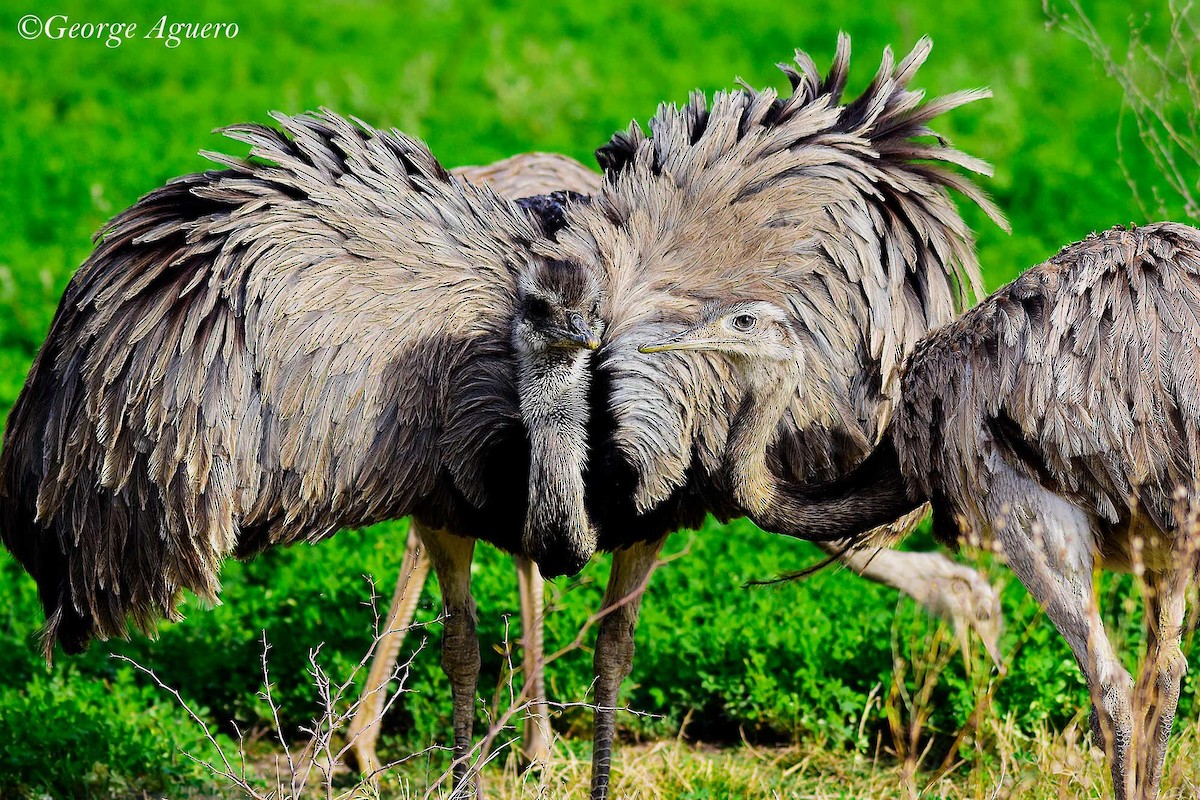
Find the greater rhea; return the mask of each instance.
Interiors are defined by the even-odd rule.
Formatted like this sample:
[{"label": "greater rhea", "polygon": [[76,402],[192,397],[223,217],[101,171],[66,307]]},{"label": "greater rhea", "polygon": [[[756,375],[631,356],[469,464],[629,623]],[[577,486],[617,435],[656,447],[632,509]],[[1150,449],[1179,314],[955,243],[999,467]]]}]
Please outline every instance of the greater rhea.
[{"label": "greater rhea", "polygon": [[[861,459],[882,432],[898,393],[897,367],[927,331],[956,317],[981,285],[971,236],[947,190],[962,192],[1003,225],[1001,214],[973,184],[948,166],[987,174],[988,166],[932,137],[928,123],[944,112],[989,95],[983,90],[960,92],[924,102],[924,94],[907,87],[932,46],[925,38],[898,64],[886,49],[882,66],[860,98],[842,101],[849,67],[849,39],[842,35],[829,73],[822,78],[810,57],[798,51],[795,67],[782,67],[793,88],[786,98],[770,90],[718,93],[710,104],[697,92],[686,107],[662,106],[645,134],[635,125],[599,151],[605,182],[592,204],[570,207],[555,249],[569,259],[600,264],[605,276],[607,329],[592,380],[586,498],[601,549],[615,551],[595,653],[595,721],[592,797],[607,797],[618,687],[631,668],[639,597],[666,535],[679,528],[698,527],[708,512],[725,521],[745,513],[725,474],[725,455],[740,410],[732,366],[717,359],[643,354],[637,348],[677,331],[710,301],[744,292],[777,296],[825,359],[826,374],[815,375],[795,392],[772,440],[781,471],[799,481],[831,478]],[[999,623],[997,597],[973,570],[954,566],[937,579],[963,588],[971,618],[992,629]],[[811,404],[808,383],[828,388],[825,404]]]},{"label": "greater rhea", "polygon": [[[1093,706],[1094,741],[1105,749],[1118,799],[1156,798],[1186,661],[1180,648],[1188,588],[1197,572],[1196,482],[1200,475],[1200,231],[1171,222],[1137,228],[1116,228],[1069,246],[921,342],[905,365],[897,409],[879,446],[853,471],[828,483],[805,486],[769,462],[764,446],[797,392],[824,371],[825,356],[783,307],[784,297],[766,295],[714,306],[691,328],[651,346],[647,350],[709,350],[737,365],[745,396],[727,467],[746,486],[740,500],[760,525],[785,534],[868,540],[871,529],[931,501],[935,535],[947,544],[962,539],[993,543],[1066,640],[1086,677]],[[1098,606],[1092,575],[1099,566],[1143,575],[1147,653],[1136,685],[1109,641]]]},{"label": "greater rhea", "polygon": [[90,639],[126,635],[128,618],[148,632],[160,617],[176,619],[182,590],[215,600],[221,561],[298,541],[314,542],[340,529],[413,515],[440,579],[446,614],[442,657],[454,695],[455,777],[464,790],[479,659],[468,571],[476,536],[531,558],[549,575],[578,571],[595,549],[595,533],[581,513],[588,360],[601,331],[598,277],[574,263],[534,254],[547,241],[536,216],[491,191],[450,176],[423,145],[395,131],[380,132],[329,113],[276,118],[283,131],[260,125],[236,126],[225,133],[251,146],[249,159],[208,154],[224,168],[178,178],[143,198],[104,228],[94,252],[72,279],[8,423],[0,465],[0,523],[4,543],[37,582],[46,615],[45,650],[80,651]]},{"label": "greater rhea", "polygon": [[[885,549],[872,552],[849,551],[833,542],[816,542],[817,546],[846,564],[859,575],[907,593],[935,614],[954,620],[962,636],[969,628],[977,631],[989,652],[996,658],[1000,619],[997,600],[988,583],[974,571],[938,553],[899,552]],[[567,157],[536,153],[515,156],[485,167],[465,167],[453,171],[466,180],[487,185],[502,194],[541,208],[556,232],[565,222],[565,216],[572,203],[585,202],[600,191],[602,176]],[[362,701],[347,734],[357,764],[368,771],[378,762],[375,753],[380,718],[385,706],[387,679],[394,667],[405,630],[410,625],[429,567],[415,532],[410,538],[382,638],[362,694]],[[523,682],[531,708],[523,736],[523,753],[530,762],[542,761],[548,756],[550,739],[542,669],[542,579],[533,564],[518,557],[522,630]]]}]

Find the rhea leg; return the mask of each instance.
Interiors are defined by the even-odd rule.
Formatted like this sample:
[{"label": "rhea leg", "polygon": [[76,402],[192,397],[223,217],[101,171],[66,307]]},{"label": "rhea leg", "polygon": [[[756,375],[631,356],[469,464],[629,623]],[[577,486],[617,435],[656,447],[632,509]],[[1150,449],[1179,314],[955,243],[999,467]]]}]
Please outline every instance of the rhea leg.
[{"label": "rhea leg", "polygon": [[1133,800],[1137,797],[1132,700],[1133,681],[1115,653],[1102,623],[1093,589],[1093,576],[1095,553],[1093,521],[1085,512],[1031,481],[1022,480],[1014,487],[997,478],[1000,490],[992,492],[992,502],[999,505],[1002,497],[1012,498],[1012,506],[994,507],[991,520],[1009,565],[1066,640],[1086,677],[1093,708],[1096,733],[1109,761],[1117,800]]},{"label": "rhea leg", "polygon": [[407,629],[411,623],[426,580],[430,564],[421,541],[417,523],[413,521],[410,526],[404,559],[383,630],[380,634],[366,682],[347,733],[349,759],[362,773],[373,774],[379,767],[376,750],[381,718],[387,696],[387,684],[390,679]]},{"label": "rhea leg", "polygon": [[1186,593],[1194,572],[1194,556],[1178,559],[1168,572],[1148,575],[1145,599],[1145,613],[1147,629],[1147,653],[1135,696],[1141,718],[1139,765],[1139,779],[1144,797],[1152,798],[1157,796],[1170,735],[1178,702],[1180,685],[1187,663],[1180,647],[1186,608]]},{"label": "rhea leg", "polygon": [[453,756],[454,798],[477,797],[478,791],[469,769],[472,749],[472,732],[475,710],[477,682],[480,666],[480,654],[476,628],[475,604],[470,589],[470,570],[475,544],[474,539],[455,536],[444,531],[426,529],[421,532],[442,592],[444,619],[442,650],[442,664],[452,688],[454,737]]},{"label": "rhea leg", "polygon": [[523,730],[523,757],[528,764],[544,764],[549,757],[552,734],[549,723],[549,709],[546,701],[543,666],[544,650],[543,644],[544,622],[544,581],[534,561],[522,556],[516,556],[521,613],[523,658],[525,689],[524,697],[529,702]]},{"label": "rhea leg", "polygon": [[[986,579],[975,570],[953,561],[941,553],[899,551],[886,548],[845,552],[844,543],[836,542],[815,543],[825,552],[833,556],[863,578],[897,589],[916,600],[930,613],[951,620],[965,648],[967,629],[974,630],[995,663],[1000,664],[999,643],[1002,619],[999,596]],[[894,524],[892,528],[902,536],[916,526],[924,516],[926,509],[922,508],[915,514]]]},{"label": "rhea leg", "polygon": [[611,571],[603,603],[604,616],[600,623],[594,655],[595,685],[595,702],[591,799],[604,800],[608,797],[612,747],[615,733],[615,711],[621,682],[631,672],[634,653],[634,635],[642,594],[664,540],[642,543],[614,552]]}]

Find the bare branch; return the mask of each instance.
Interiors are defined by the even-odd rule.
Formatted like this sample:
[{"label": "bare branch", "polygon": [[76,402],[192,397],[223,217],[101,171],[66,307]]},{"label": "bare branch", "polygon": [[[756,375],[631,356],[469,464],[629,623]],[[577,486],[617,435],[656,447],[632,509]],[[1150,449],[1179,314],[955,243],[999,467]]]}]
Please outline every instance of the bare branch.
[{"label": "bare branch", "polygon": [[[1043,8],[1051,23],[1085,45],[1106,74],[1118,84],[1124,97],[1122,120],[1126,111],[1133,116],[1139,140],[1154,164],[1160,178],[1183,205],[1184,213],[1194,221],[1200,221],[1200,43],[1193,3],[1168,0],[1166,43],[1157,47],[1144,40],[1144,31],[1151,21],[1149,16],[1141,27],[1131,25],[1128,44],[1124,58],[1118,58],[1077,0],[1068,0],[1065,11],[1060,9],[1050,0],[1043,0]],[[1140,182],[1128,165],[1124,145],[1123,126],[1119,121],[1116,132],[1119,165],[1143,214],[1168,215],[1167,203],[1157,186],[1151,185],[1148,193],[1156,199],[1156,208],[1148,210]]]}]

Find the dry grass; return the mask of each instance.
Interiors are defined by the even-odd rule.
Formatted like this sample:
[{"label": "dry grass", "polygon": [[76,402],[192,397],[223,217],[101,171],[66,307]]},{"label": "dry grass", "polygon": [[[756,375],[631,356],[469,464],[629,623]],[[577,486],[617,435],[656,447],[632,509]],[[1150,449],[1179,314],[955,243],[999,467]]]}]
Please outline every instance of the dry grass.
[{"label": "dry grass", "polygon": [[[869,717],[881,714],[889,724],[874,735],[859,736],[860,750],[814,742],[785,747],[741,746],[718,748],[677,739],[619,746],[613,766],[613,797],[671,800],[682,798],[926,798],[973,800],[1090,798],[1112,796],[1101,749],[1092,747],[1085,708],[1061,732],[1042,725],[1031,733],[1016,715],[997,716],[990,701],[1004,675],[978,651],[966,658],[977,708],[944,759],[931,758],[930,704],[947,665],[963,656],[959,640],[945,623],[925,618],[915,604],[903,602],[893,629],[894,673],[891,687],[880,687],[863,713],[864,728]],[[312,742],[302,743],[290,759],[284,749],[262,742],[213,769],[227,779],[222,797],[264,800],[311,797],[363,800],[450,797],[449,756],[441,747],[413,754],[373,780],[362,780],[331,761],[341,749],[338,726],[347,715],[329,713],[315,726],[320,753],[314,763],[294,754],[299,750],[313,752]],[[475,759],[483,765],[482,782],[488,798],[565,798],[586,796],[590,774],[589,742],[560,738],[545,769],[522,772],[512,745],[516,734],[510,725],[494,732],[491,754]],[[1173,737],[1162,797],[1168,799],[1200,797],[1200,728],[1192,721],[1180,721]],[[296,781],[301,770],[310,777]]]},{"label": "dry grass", "polygon": [[[882,753],[868,754],[832,750],[816,744],[778,748],[743,746],[719,749],[671,740],[648,744],[623,746],[613,764],[613,796],[635,800],[676,800],[680,798],[790,798],[809,800],[844,800],[848,798],[908,798],[910,774],[905,765]],[[935,780],[928,774],[917,774],[917,797],[951,800],[1058,800],[1109,796],[1107,771],[1100,750],[1088,747],[1085,718],[1060,733],[1042,727],[1032,735],[1021,734],[1016,719],[987,718],[980,735],[990,743],[984,757],[960,765]],[[486,796],[497,800],[573,798],[587,796],[590,765],[585,753],[577,756],[566,743],[560,743],[544,773],[520,773],[513,762],[492,765],[483,772]],[[1162,799],[1196,798],[1200,792],[1200,730],[1188,724],[1172,745]],[[378,795],[362,793],[361,797],[424,798],[425,777],[419,769],[404,768],[381,783]]]},{"label": "dry grass", "polygon": [[[1050,622],[1035,614],[997,667],[973,638],[957,635],[947,623],[929,617],[914,601],[901,600],[892,629],[893,672],[890,685],[878,686],[861,712],[858,749],[816,741],[785,747],[742,746],[719,748],[678,739],[618,746],[613,768],[613,797],[673,800],[677,798],[946,798],[950,800],[1052,799],[1111,796],[1110,780],[1101,749],[1092,747],[1086,707],[1062,730],[1030,726],[1013,712],[1001,717],[991,703],[997,688],[1011,672],[1029,632]],[[434,746],[416,753],[395,753],[386,770],[364,779],[338,764],[346,749],[346,727],[357,705],[355,681],[373,654],[374,646],[340,682],[323,671],[313,650],[309,671],[325,712],[306,729],[310,739],[291,744],[281,735],[276,712],[273,737],[242,745],[208,767],[226,788],[220,798],[362,800],[450,797],[452,788],[447,748]],[[523,772],[518,761],[516,724],[526,708],[520,666],[511,664],[478,728],[479,742],[470,759],[481,772],[487,798],[562,798],[586,796],[590,777],[590,743],[575,737],[556,740],[552,760],[542,769]],[[1173,736],[1161,798],[1200,797],[1200,728],[1193,720],[1179,720]],[[931,731],[938,688],[952,663],[963,662],[975,705],[961,731]],[[264,641],[262,694],[274,711],[270,671]],[[393,671],[400,691],[388,701],[404,703],[406,663]],[[201,716],[188,709],[211,743],[220,750]],[[993,560],[976,554],[994,580],[999,578]],[[179,694],[154,677],[159,686],[187,709]],[[1185,529],[1196,531],[1194,521],[1182,521]],[[586,626],[571,648],[580,646]]]},{"label": "dry grass", "polygon": [[[892,629],[893,670],[890,685],[876,687],[862,710],[857,749],[816,741],[785,747],[742,746],[721,748],[689,743],[682,738],[618,747],[613,768],[613,797],[654,800],[684,798],[946,798],[950,800],[1055,799],[1111,796],[1111,782],[1101,749],[1093,746],[1085,707],[1061,730],[1029,725],[1016,710],[1000,717],[992,703],[996,690],[1015,669],[1016,657],[1033,629],[1050,624],[1041,614],[1032,615],[1001,665],[993,665],[973,637],[956,634],[947,622],[930,618],[914,601],[901,600]],[[419,752],[395,753],[384,771],[365,777],[352,774],[338,763],[347,750],[346,727],[357,705],[355,684],[376,649],[370,648],[348,675],[335,680],[320,666],[319,647],[312,651],[308,671],[324,712],[305,729],[307,740],[291,744],[281,732],[264,640],[262,695],[274,713],[273,737],[253,743],[242,740],[236,752],[224,752],[203,718],[149,670],[157,685],[182,705],[221,755],[217,763],[203,762],[226,788],[221,798],[362,800],[450,797],[453,789],[446,747],[432,746]],[[523,772],[516,757],[517,724],[528,707],[521,668],[510,662],[477,730],[477,745],[468,758],[481,773],[486,796],[494,798],[562,798],[586,796],[590,777],[589,742],[574,737],[555,741],[552,760],[542,768]],[[1194,720],[1180,720],[1174,728],[1161,797],[1169,800],[1200,797],[1200,728]],[[931,731],[940,685],[952,664],[962,661],[975,705],[960,731]],[[1200,509],[1181,501],[1179,547],[1200,542]],[[403,702],[407,663],[392,672],[400,690],[388,702]],[[551,660],[582,645],[594,616],[566,649],[550,656]],[[996,560],[976,551],[976,558],[996,580]],[[1189,634],[1196,629],[1195,615],[1185,625]]]}]

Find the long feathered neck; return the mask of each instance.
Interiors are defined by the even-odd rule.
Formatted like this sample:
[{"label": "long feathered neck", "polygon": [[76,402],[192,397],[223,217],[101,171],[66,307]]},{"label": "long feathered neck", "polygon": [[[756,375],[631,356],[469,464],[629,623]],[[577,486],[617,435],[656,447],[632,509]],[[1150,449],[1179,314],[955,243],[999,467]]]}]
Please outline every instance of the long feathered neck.
[{"label": "long feathered neck", "polygon": [[800,375],[797,366],[776,367],[773,371],[758,367],[750,376],[750,389],[733,422],[727,454],[727,470],[733,494],[746,514],[762,529],[813,541],[851,540],[918,507],[925,500],[909,493],[889,434],[857,468],[838,478],[821,484],[808,484],[780,478],[769,466],[766,454],[780,420],[794,397]]},{"label": "long feathered neck", "polygon": [[529,505],[523,537],[524,549],[538,564],[545,576],[576,573],[594,555],[597,538],[587,516],[584,504],[584,480],[587,458],[587,405],[589,385],[588,352],[576,350],[551,350],[547,352],[522,354],[518,360],[518,392],[530,448]]},{"label": "long feathered neck", "polygon": [[745,380],[748,391],[730,426],[730,435],[726,457],[732,492],[739,504],[752,517],[763,514],[774,500],[776,479],[767,464],[767,451],[775,437],[776,430],[799,386],[801,377],[798,365],[792,362],[747,365]]}]

